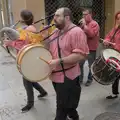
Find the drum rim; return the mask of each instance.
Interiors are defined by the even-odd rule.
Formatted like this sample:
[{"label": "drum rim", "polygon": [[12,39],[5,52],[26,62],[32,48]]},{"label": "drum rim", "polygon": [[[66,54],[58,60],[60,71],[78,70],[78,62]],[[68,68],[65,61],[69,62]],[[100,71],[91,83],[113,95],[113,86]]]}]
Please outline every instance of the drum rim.
[{"label": "drum rim", "polygon": [[[23,73],[20,66],[19,65],[21,64],[22,60],[22,59],[24,56],[26,52],[29,52],[27,51],[35,47],[42,47],[43,48],[47,50],[48,51],[46,48],[44,48],[45,47],[41,44],[29,44],[25,46],[23,46],[25,47],[20,50],[16,60],[17,60],[17,67],[19,71],[28,81],[35,82],[39,82],[46,79],[51,75],[52,71],[52,70],[48,73],[49,74],[44,77],[40,79],[36,80],[32,80],[26,77]],[[20,57],[21,59],[21,60],[17,59],[19,58],[20,55],[22,57]],[[48,62],[44,61],[45,62],[48,64]],[[51,56],[52,56],[50,52],[49,52]],[[23,55],[21,55],[21,54],[22,54]],[[19,64],[18,65],[18,63],[19,63]]]},{"label": "drum rim", "polygon": [[[111,67],[111,65],[110,64],[106,64],[105,59],[103,55],[103,51],[105,51],[107,49],[102,50],[101,55],[101,56],[105,64],[109,67]],[[120,52],[118,50],[111,48],[106,48],[108,49],[112,49],[118,52],[119,54]],[[116,70],[113,66],[112,68],[115,70]]]},{"label": "drum rim", "polygon": [[[103,51],[108,50],[106,49],[111,49],[119,53],[120,53],[118,50],[112,48],[108,48],[103,50],[102,49],[102,52],[101,53],[103,58],[104,58],[103,53]],[[106,59],[104,59],[104,60],[105,60]]]},{"label": "drum rim", "polygon": [[94,64],[96,63],[94,61],[93,64],[91,66],[91,70],[92,76],[94,80],[102,85],[107,85],[105,86],[113,84],[114,82],[107,84],[102,83],[98,81],[100,79],[96,76],[92,74],[94,74],[93,69],[92,69]]}]

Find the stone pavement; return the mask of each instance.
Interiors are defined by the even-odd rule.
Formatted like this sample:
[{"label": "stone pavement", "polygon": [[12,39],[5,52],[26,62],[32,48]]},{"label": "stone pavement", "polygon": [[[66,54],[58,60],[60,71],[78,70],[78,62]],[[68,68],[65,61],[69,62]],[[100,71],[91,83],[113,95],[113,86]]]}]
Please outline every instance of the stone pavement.
[{"label": "stone pavement", "polygon": [[[16,67],[16,63],[14,59],[1,47],[0,48],[0,120],[54,120],[55,114],[55,93],[51,84],[51,80],[46,80],[40,83],[48,92],[49,94],[46,98],[39,100],[37,98],[37,94],[38,94],[35,90],[35,106],[30,112],[24,113],[24,114],[20,112],[21,107],[26,104],[26,96],[24,88],[22,84],[22,81],[21,76]],[[78,109],[81,120],[94,120],[94,119],[97,115],[106,111],[120,112],[120,98],[119,98],[115,100],[106,100],[105,98],[111,91],[111,86],[103,86],[99,84],[94,81],[92,85],[90,87],[86,87],[82,84],[82,91],[80,103]],[[85,69],[85,77],[88,72],[87,68],[87,64],[86,62]],[[86,81],[86,76],[85,78]]]}]

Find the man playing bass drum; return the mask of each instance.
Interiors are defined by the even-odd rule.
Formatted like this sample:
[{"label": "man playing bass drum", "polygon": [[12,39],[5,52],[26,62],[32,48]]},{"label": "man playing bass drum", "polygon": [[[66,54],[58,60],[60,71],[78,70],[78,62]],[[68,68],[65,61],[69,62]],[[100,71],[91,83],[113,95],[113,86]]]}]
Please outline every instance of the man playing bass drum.
[{"label": "man playing bass drum", "polygon": [[[116,13],[115,18],[115,24],[113,28],[106,36],[104,41],[104,45],[108,46],[109,48],[110,46],[111,45],[107,42],[111,42],[114,43],[111,47],[119,51],[120,51],[120,11]],[[106,97],[108,99],[114,99],[118,97],[119,92],[118,91],[119,85],[119,81],[120,77],[118,77],[115,81],[113,85],[112,86],[112,94],[114,94]]]}]

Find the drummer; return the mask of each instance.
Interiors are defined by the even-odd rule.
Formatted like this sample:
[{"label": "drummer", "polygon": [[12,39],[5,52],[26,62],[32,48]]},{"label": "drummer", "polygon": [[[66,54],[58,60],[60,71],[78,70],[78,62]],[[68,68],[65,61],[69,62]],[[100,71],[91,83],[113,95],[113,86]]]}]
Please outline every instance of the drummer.
[{"label": "drummer", "polygon": [[[27,96],[27,104],[26,106],[22,108],[22,112],[26,112],[30,110],[34,105],[34,96],[33,87],[41,94],[37,96],[39,97],[37,98],[39,98],[43,97],[47,95],[47,92],[41,87],[43,86],[41,86],[36,82],[31,82],[27,80],[25,80],[27,79],[23,77],[23,83],[26,90]],[[31,32],[36,32],[36,29],[34,25],[32,25],[34,18],[34,17],[31,11],[27,10],[22,10],[20,14],[23,22],[24,22],[25,26],[22,28]],[[10,46],[15,48],[20,47],[19,45],[17,46],[18,45],[14,42],[11,43],[10,41],[6,41],[5,44],[5,45]],[[22,42],[26,44],[26,42],[24,41]],[[28,40],[27,42],[29,44],[30,44]]]},{"label": "drummer", "polygon": [[[50,66],[53,71],[51,78],[56,94],[57,103],[56,116],[55,120],[68,120],[69,118],[73,120],[79,120],[79,116],[77,110],[76,110],[78,106],[81,90],[81,88],[79,82],[80,69],[79,68],[79,61],[85,59],[89,52],[89,49],[87,45],[87,41],[85,33],[82,30],[82,29],[73,24],[71,18],[73,17],[69,8],[59,8],[56,12],[54,17],[54,21],[56,25],[57,29],[48,41],[49,45],[48,48],[52,54],[53,60],[50,61]],[[42,35],[45,37],[48,37],[46,32]],[[50,43],[49,43],[52,39],[56,39]],[[60,52],[62,57],[61,59],[60,54]],[[57,39],[54,38],[58,37],[57,38]]]},{"label": "drummer", "polygon": [[[114,43],[114,44],[111,45],[111,47],[119,51],[120,51],[120,11],[118,11],[115,16],[115,24],[111,31],[107,34],[104,41],[104,45],[108,46],[109,48],[110,45],[107,41]],[[118,78],[117,78],[112,86],[112,95],[105,97],[108,99],[114,99],[118,97],[119,92],[118,91],[119,85],[119,81],[120,77]]]}]

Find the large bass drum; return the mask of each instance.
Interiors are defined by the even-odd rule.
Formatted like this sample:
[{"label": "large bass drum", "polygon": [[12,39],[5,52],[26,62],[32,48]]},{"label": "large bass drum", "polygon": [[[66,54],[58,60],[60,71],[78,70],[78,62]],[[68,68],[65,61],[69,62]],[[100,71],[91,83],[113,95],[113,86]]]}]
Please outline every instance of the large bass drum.
[{"label": "large bass drum", "polygon": [[37,82],[44,80],[50,75],[52,71],[51,70],[49,66],[49,65],[48,61],[52,60],[52,58],[51,53],[40,44],[29,44],[31,45],[27,45],[20,50],[17,56],[17,67],[19,71],[28,81]]},{"label": "large bass drum", "polygon": [[117,78],[118,77],[120,76],[120,54],[117,50],[111,49],[106,49],[102,51],[101,56],[98,57],[94,62],[91,67],[91,71],[93,79],[99,83],[103,85],[109,85],[114,83],[114,82]]}]

